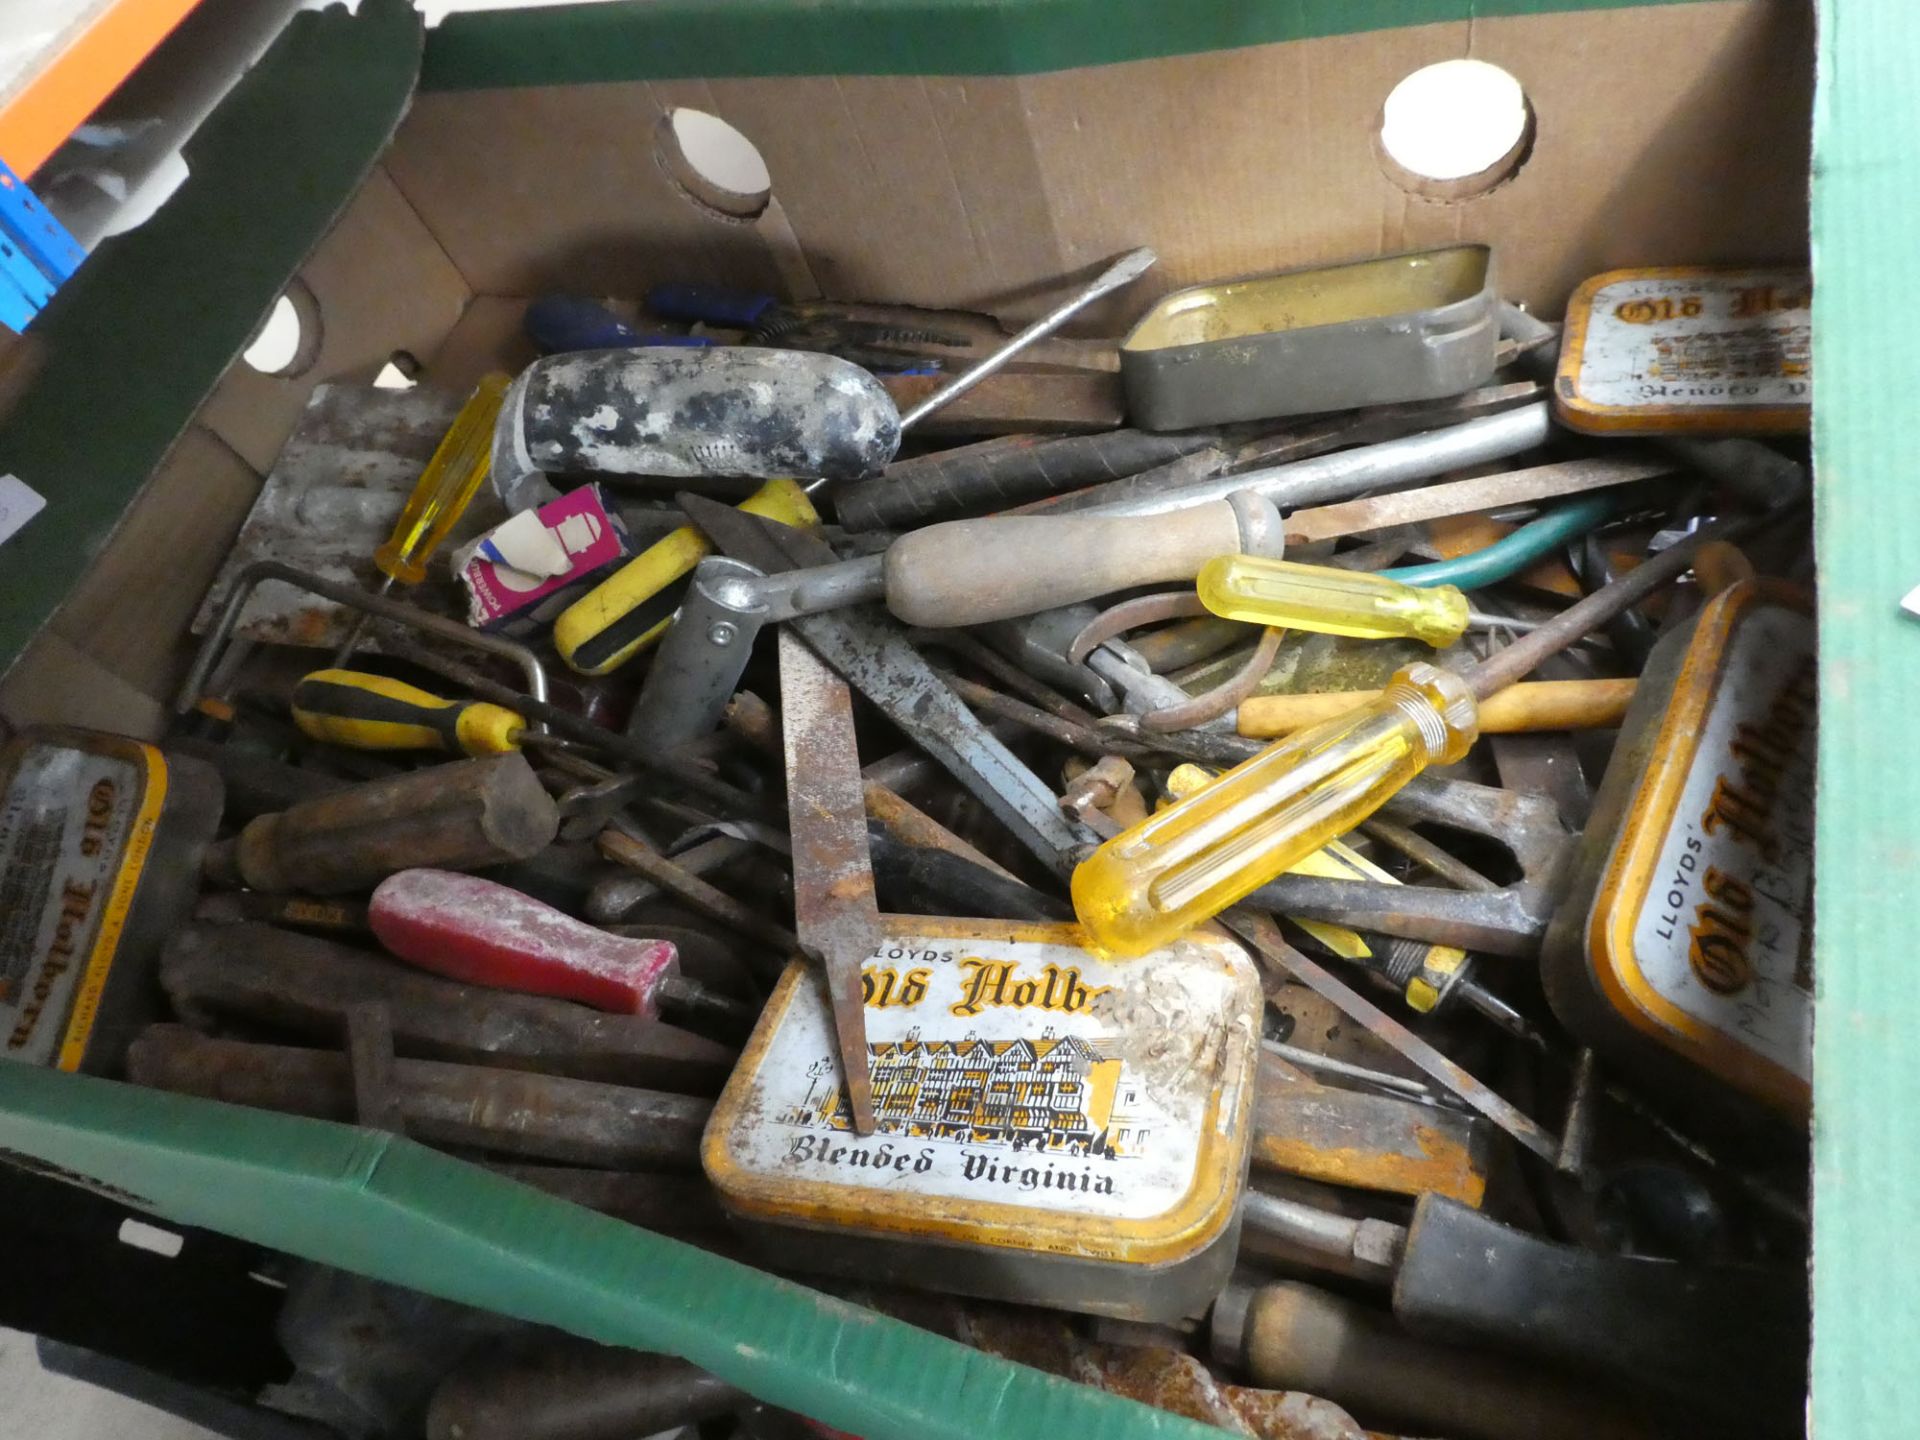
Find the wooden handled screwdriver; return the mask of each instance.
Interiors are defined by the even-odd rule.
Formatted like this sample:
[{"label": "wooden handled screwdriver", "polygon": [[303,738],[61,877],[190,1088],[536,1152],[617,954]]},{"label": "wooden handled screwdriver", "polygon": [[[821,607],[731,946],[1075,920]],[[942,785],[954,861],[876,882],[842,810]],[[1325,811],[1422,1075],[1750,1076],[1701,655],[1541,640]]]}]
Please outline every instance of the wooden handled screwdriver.
[{"label": "wooden handled screwdriver", "polygon": [[751,1027],[753,1009],[678,974],[676,947],[665,941],[627,938],[602,931],[506,886],[479,877],[432,869],[412,869],[390,876],[373,892],[368,921],[376,937],[394,956],[439,975],[472,984],[580,1002],[610,1012],[660,1019],[662,1009],[688,1019],[707,1018],[735,1031]]},{"label": "wooden handled screwdriver", "polygon": [[[768,622],[883,598],[896,617],[911,625],[954,628],[1025,615],[1155,581],[1192,579],[1207,561],[1225,554],[1279,555],[1282,541],[1279,511],[1256,497],[1235,496],[1163,517],[1006,516],[935,524],[900,538],[884,553],[788,573],[765,584],[756,598]],[[725,525],[729,508],[699,495],[683,494],[676,499],[696,525]]]}]

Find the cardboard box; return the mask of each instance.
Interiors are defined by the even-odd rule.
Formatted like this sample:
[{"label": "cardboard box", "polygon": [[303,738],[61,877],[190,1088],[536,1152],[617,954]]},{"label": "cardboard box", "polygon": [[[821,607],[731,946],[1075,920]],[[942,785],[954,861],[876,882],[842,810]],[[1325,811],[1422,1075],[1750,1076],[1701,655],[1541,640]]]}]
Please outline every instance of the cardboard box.
[{"label": "cardboard box", "polygon": [[[667,277],[810,295],[979,306],[1022,320],[1120,249],[1151,242],[1164,258],[1145,284],[1083,316],[1080,334],[1116,334],[1159,293],[1203,280],[1460,241],[1496,244],[1506,295],[1552,317],[1578,282],[1610,267],[1663,263],[1803,262],[1807,256],[1812,14],[1784,0],[1710,0],[1611,7],[1588,0],[1414,0],[1395,8],[1303,0],[1174,5],[1161,0],[827,1],[803,7],[617,3],[454,17],[426,38],[401,0],[303,14],[193,143],[190,180],[150,225],[103,245],[37,324],[47,358],[0,432],[0,467],[50,497],[29,550],[5,555],[0,714],[157,729],[186,655],[181,587],[209,574],[250,500],[181,455],[215,455],[237,477],[264,471],[316,382],[370,378],[400,349],[451,390],[530,358],[517,330],[523,298],[551,288],[628,297]],[[1907,1239],[1920,1215],[1906,1115],[1920,1096],[1920,992],[1905,978],[1920,780],[1902,726],[1920,636],[1896,605],[1920,573],[1920,489],[1908,481],[1919,269],[1910,242],[1920,179],[1920,23],[1903,0],[1823,0],[1814,210],[1823,723],[1819,851],[1815,1425],[1824,1439],[1899,1433],[1920,1402],[1920,1263]],[[523,1192],[399,1141],[0,1066],[0,1146],[123,1189],[167,1214],[611,1340],[670,1350],[868,1438],[1178,1434],[1181,1423],[828,1306],[804,1292]],[[1501,64],[1523,84],[1534,129],[1516,168],[1481,194],[1412,194],[1375,152],[1384,95],[1416,66],[1467,55]],[[754,141],[772,179],[765,197],[691,184],[667,142],[676,106],[720,115]],[[266,377],[231,362],[295,272],[322,321],[315,357],[299,374]]]}]

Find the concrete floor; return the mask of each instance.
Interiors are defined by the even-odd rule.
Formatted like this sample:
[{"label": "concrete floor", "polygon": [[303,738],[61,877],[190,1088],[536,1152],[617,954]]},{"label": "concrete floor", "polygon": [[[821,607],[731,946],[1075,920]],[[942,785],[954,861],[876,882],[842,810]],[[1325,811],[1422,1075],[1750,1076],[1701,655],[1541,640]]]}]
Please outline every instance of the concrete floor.
[{"label": "concrete floor", "polygon": [[209,1440],[212,1432],[93,1385],[45,1372],[38,1360],[33,1337],[0,1327],[0,1431],[8,1437],[36,1440]]}]

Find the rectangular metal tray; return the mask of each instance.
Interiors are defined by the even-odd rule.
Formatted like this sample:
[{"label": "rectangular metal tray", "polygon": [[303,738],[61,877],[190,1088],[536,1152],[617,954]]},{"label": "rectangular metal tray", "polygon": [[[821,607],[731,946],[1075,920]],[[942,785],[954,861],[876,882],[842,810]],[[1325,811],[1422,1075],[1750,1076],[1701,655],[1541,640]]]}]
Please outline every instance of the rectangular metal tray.
[{"label": "rectangular metal tray", "polygon": [[1448,396],[1485,384],[1494,372],[1498,319],[1492,250],[1485,245],[1463,245],[1324,267],[1314,267],[1183,289],[1164,297],[1136,324],[1121,346],[1121,367],[1131,423],[1146,430],[1170,430]]}]

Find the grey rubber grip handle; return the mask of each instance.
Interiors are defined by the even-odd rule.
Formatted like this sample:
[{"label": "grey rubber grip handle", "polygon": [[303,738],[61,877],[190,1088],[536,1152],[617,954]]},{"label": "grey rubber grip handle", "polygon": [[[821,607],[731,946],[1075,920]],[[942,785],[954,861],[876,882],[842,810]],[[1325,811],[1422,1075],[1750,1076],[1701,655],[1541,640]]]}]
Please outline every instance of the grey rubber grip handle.
[{"label": "grey rubber grip handle", "polygon": [[1283,538],[1276,510],[1255,496],[1239,495],[1154,517],[1058,516],[1004,516],[936,524],[901,537],[885,555],[886,600],[894,615],[907,624],[926,627],[966,626],[1031,614],[1148,583],[1192,579],[1207,560],[1238,553],[1277,555]]}]

